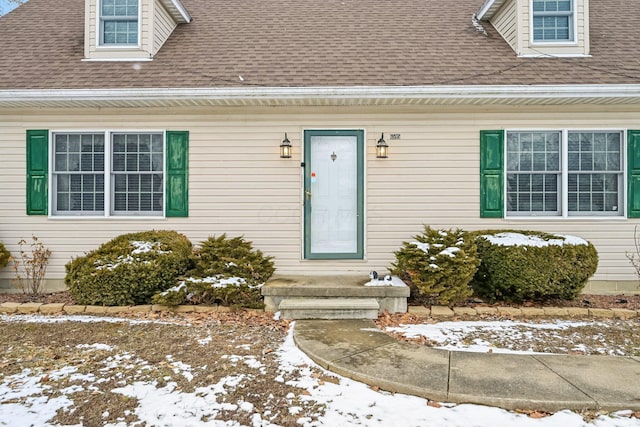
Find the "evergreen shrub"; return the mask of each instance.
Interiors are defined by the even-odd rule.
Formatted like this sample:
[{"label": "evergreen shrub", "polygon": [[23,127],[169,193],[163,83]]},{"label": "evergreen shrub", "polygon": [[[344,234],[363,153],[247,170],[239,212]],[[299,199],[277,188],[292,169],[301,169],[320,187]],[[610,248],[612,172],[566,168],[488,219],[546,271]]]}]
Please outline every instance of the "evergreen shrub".
[{"label": "evergreen shrub", "polygon": [[65,282],[72,297],[79,304],[112,306],[150,303],[152,296],[175,285],[178,277],[184,275],[191,267],[192,244],[187,237],[174,231],[158,231],[154,230],[121,235],[81,257],[76,258],[66,264],[66,273]]},{"label": "evergreen shrub", "polygon": [[579,295],[590,277],[595,273],[598,265],[598,255],[594,245],[578,237],[532,231],[487,230],[473,232],[481,263],[472,283],[472,287],[478,296],[492,302],[498,300],[513,302],[521,302],[525,300],[545,301],[551,299],[572,299]]},{"label": "evergreen shrub", "polygon": [[426,226],[423,233],[414,237],[415,241],[403,243],[403,247],[398,251],[394,253],[396,260],[392,265],[391,270],[393,274],[397,275],[412,288],[412,292],[415,296],[416,292],[423,296],[428,304],[450,305],[463,302],[473,293],[470,283],[476,272],[480,262],[477,256],[476,246],[473,236],[469,237],[464,231],[457,229],[439,230]]},{"label": "evergreen shrub", "polygon": [[183,304],[200,304],[207,305],[220,304],[227,307],[244,308],[265,308],[260,292],[261,285],[249,285],[245,279],[237,277],[211,276],[202,278],[189,277],[182,281],[177,286],[156,294],[153,298],[153,303],[169,306],[175,306]]},{"label": "evergreen shrub", "polygon": [[189,272],[189,277],[174,288],[158,294],[153,299],[154,303],[172,306],[183,304],[211,304],[218,303],[228,306],[251,308],[260,308],[264,307],[259,288],[271,277],[275,270],[272,256],[266,256],[259,250],[254,250],[251,242],[247,241],[242,237],[228,238],[225,233],[218,237],[213,236],[200,244],[193,253],[192,258],[195,268]]}]

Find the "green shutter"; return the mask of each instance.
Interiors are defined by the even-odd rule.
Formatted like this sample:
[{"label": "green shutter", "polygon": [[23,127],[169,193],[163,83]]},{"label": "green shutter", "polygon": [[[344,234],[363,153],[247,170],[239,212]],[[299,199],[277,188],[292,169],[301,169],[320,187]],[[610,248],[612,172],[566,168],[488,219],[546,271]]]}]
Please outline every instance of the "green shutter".
[{"label": "green shutter", "polygon": [[188,153],[189,139],[189,131],[166,131],[166,217],[188,217],[188,167],[189,157]]},{"label": "green shutter", "polygon": [[504,215],[504,187],[503,180],[504,132],[500,130],[495,131],[480,131],[480,217],[485,218],[502,218]]},{"label": "green shutter", "polygon": [[628,181],[627,208],[627,217],[632,218],[640,218],[640,130],[629,130],[627,140],[627,177]]},{"label": "green shutter", "polygon": [[28,215],[48,215],[48,130],[27,130],[26,137],[26,167],[27,171],[26,194],[27,203],[26,210]]}]

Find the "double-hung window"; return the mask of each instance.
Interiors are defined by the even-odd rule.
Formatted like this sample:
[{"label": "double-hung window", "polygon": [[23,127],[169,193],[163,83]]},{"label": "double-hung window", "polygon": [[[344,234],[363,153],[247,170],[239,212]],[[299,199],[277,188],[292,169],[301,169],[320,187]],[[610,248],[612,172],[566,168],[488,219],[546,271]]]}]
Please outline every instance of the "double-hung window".
[{"label": "double-hung window", "polygon": [[163,133],[147,132],[53,132],[52,185],[53,215],[126,216],[162,216],[164,208],[164,148]]},{"label": "double-hung window", "polygon": [[532,10],[533,42],[572,42],[575,40],[574,19],[574,0],[532,0]]},{"label": "double-hung window", "polygon": [[554,130],[552,131],[509,131],[506,135],[506,207],[508,216],[620,216],[624,214],[623,209],[624,172],[623,167],[623,133],[619,131],[594,131]]},{"label": "double-hung window", "polygon": [[138,45],[139,35],[139,0],[100,0],[100,34],[99,38],[101,46],[117,45],[115,46],[130,45],[134,46]]}]

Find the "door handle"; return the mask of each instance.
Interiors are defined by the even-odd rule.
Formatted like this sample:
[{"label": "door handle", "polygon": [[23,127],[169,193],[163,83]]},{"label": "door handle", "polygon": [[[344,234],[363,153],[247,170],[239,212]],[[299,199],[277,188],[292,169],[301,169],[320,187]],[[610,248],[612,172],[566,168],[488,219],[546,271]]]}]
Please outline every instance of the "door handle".
[{"label": "door handle", "polygon": [[306,200],[310,200],[312,194],[311,194],[310,190],[306,190],[305,192],[305,196]]}]

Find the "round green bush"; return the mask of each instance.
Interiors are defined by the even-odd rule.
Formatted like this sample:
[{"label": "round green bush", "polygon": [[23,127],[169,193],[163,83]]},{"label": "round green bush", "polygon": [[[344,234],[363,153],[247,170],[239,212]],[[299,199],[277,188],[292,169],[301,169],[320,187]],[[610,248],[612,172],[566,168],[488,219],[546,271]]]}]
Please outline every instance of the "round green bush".
[{"label": "round green bush", "polygon": [[247,241],[242,237],[227,238],[226,233],[218,237],[213,236],[202,242],[194,252],[193,257],[195,268],[190,274],[195,277],[210,277],[215,276],[238,277],[245,279],[249,285],[260,285],[265,283],[275,271],[273,257],[266,256],[259,250],[254,250],[251,242]]},{"label": "round green bush", "polygon": [[415,291],[424,296],[429,304],[451,305],[465,301],[473,292],[469,285],[475,273],[480,262],[476,254],[476,247],[473,238],[468,238],[465,232],[458,229],[438,230],[425,225],[424,234],[415,236],[414,242],[404,242],[402,248],[395,253],[396,260],[392,265],[391,271],[407,283]]},{"label": "round green bush", "polygon": [[590,277],[595,273],[598,265],[598,255],[594,245],[578,237],[530,231],[489,230],[474,232],[476,242],[481,263],[472,283],[472,287],[478,296],[491,302],[498,300],[512,302],[521,302],[525,300],[543,301],[551,299],[572,299],[579,295]]},{"label": "round green bush", "polygon": [[187,237],[174,231],[146,231],[122,235],[102,245],[97,249],[66,264],[65,282],[72,297],[79,304],[112,306],[150,303],[152,296],[175,285],[177,278],[187,272],[191,266],[192,245]]},{"label": "round green bush", "polygon": [[5,267],[9,262],[11,258],[11,255],[9,251],[5,248],[4,244],[0,242],[0,269]]},{"label": "round green bush", "polygon": [[177,286],[155,295],[153,299],[153,303],[171,306],[183,304],[222,304],[226,306],[249,308],[264,308],[260,288],[271,276],[275,270],[272,257],[266,256],[259,250],[254,250],[251,242],[247,241],[242,237],[229,238],[224,234],[218,237],[212,236],[205,241],[192,253],[192,262],[195,267],[189,273],[189,277],[183,281]]}]

